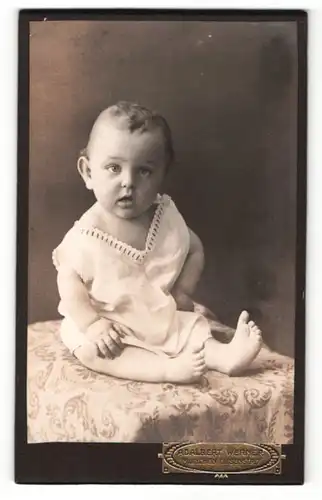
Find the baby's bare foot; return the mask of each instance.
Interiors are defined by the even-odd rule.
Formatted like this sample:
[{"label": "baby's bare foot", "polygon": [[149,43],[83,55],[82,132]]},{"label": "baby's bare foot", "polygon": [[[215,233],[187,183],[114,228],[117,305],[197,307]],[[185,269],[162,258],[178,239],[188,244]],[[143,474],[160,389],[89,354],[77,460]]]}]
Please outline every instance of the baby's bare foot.
[{"label": "baby's bare foot", "polygon": [[234,336],[231,342],[227,345],[230,368],[229,373],[233,375],[237,374],[249,365],[257,355],[261,348],[262,340],[261,332],[257,325],[253,321],[249,321],[249,314],[244,310],[240,315]]},{"label": "baby's bare foot", "polygon": [[205,357],[204,345],[200,345],[184,352],[175,358],[166,359],[166,366],[165,377],[167,382],[178,383],[189,383],[197,381],[206,370]]}]

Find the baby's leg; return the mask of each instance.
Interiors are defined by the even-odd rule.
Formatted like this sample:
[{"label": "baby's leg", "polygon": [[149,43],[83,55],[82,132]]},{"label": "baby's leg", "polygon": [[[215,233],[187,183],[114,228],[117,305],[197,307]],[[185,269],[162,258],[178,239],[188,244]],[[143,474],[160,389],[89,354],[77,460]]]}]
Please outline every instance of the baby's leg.
[{"label": "baby's leg", "polygon": [[237,328],[233,338],[229,344],[222,344],[212,338],[208,339],[205,344],[205,359],[207,367],[229,375],[237,375],[249,366],[249,365],[257,355],[261,347],[262,343],[261,332],[253,321],[248,322],[249,316],[247,312],[243,311],[239,318]]},{"label": "baby's leg", "polygon": [[206,369],[203,346],[198,347],[186,351],[175,358],[169,358],[165,356],[159,356],[149,351],[136,347],[128,346],[122,351],[121,355],[113,359],[99,357],[95,346],[91,344],[85,344],[74,351],[75,356],[88,368],[94,371],[106,374],[120,378],[146,382],[159,382],[186,383],[193,382],[199,379]]}]

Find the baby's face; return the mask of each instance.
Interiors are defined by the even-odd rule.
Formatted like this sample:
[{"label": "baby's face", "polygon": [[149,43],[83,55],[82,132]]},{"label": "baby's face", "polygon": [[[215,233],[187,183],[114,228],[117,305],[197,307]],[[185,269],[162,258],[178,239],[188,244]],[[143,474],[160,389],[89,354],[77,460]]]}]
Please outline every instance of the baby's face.
[{"label": "baby's face", "polygon": [[164,142],[161,131],[157,130],[144,132],[136,131],[130,132],[122,122],[109,120],[100,127],[91,143],[89,153],[90,182],[88,185],[93,191],[97,200],[105,210],[121,218],[129,219],[138,217],[149,209],[153,203],[164,179],[166,167],[166,159]]}]

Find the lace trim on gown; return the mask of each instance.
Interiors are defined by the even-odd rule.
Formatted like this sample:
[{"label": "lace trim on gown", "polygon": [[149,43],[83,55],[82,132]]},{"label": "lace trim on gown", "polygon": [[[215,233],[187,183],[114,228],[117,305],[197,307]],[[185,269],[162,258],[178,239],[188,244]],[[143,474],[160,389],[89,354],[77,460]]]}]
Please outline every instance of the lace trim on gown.
[{"label": "lace trim on gown", "polygon": [[155,212],[147,235],[145,247],[143,250],[139,250],[109,234],[97,228],[93,227],[88,228],[80,227],[79,229],[82,234],[93,237],[105,242],[119,253],[128,257],[137,263],[143,263],[149,253],[154,249],[157,236],[158,235],[161,221],[164,210],[164,206],[165,202],[164,197],[160,196],[157,207]]}]

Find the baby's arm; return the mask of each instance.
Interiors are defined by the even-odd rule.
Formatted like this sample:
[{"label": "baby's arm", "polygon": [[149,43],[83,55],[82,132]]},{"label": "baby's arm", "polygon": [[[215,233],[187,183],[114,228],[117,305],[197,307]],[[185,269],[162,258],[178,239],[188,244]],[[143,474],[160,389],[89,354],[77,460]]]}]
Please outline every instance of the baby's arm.
[{"label": "baby's arm", "polygon": [[177,303],[178,309],[185,310],[194,310],[193,303],[190,297],[192,296],[202,273],[204,265],[204,255],[203,246],[201,240],[194,232],[189,229],[190,239],[190,248],[183,268],[172,290],[172,294]]},{"label": "baby's arm", "polygon": [[85,332],[87,328],[99,319],[99,316],[92,305],[86,288],[78,275],[74,270],[65,267],[58,270],[57,283],[60,296],[64,304],[68,314],[73,320],[76,325],[81,331]]},{"label": "baby's arm", "polygon": [[117,325],[106,319],[100,317],[92,305],[87,291],[82,281],[76,272],[69,268],[61,267],[58,271],[57,283],[60,296],[63,301],[67,313],[72,319],[78,328],[87,335],[88,339],[96,345],[101,355],[112,358],[120,353],[123,347],[120,338],[124,337],[126,333],[121,325]]}]

